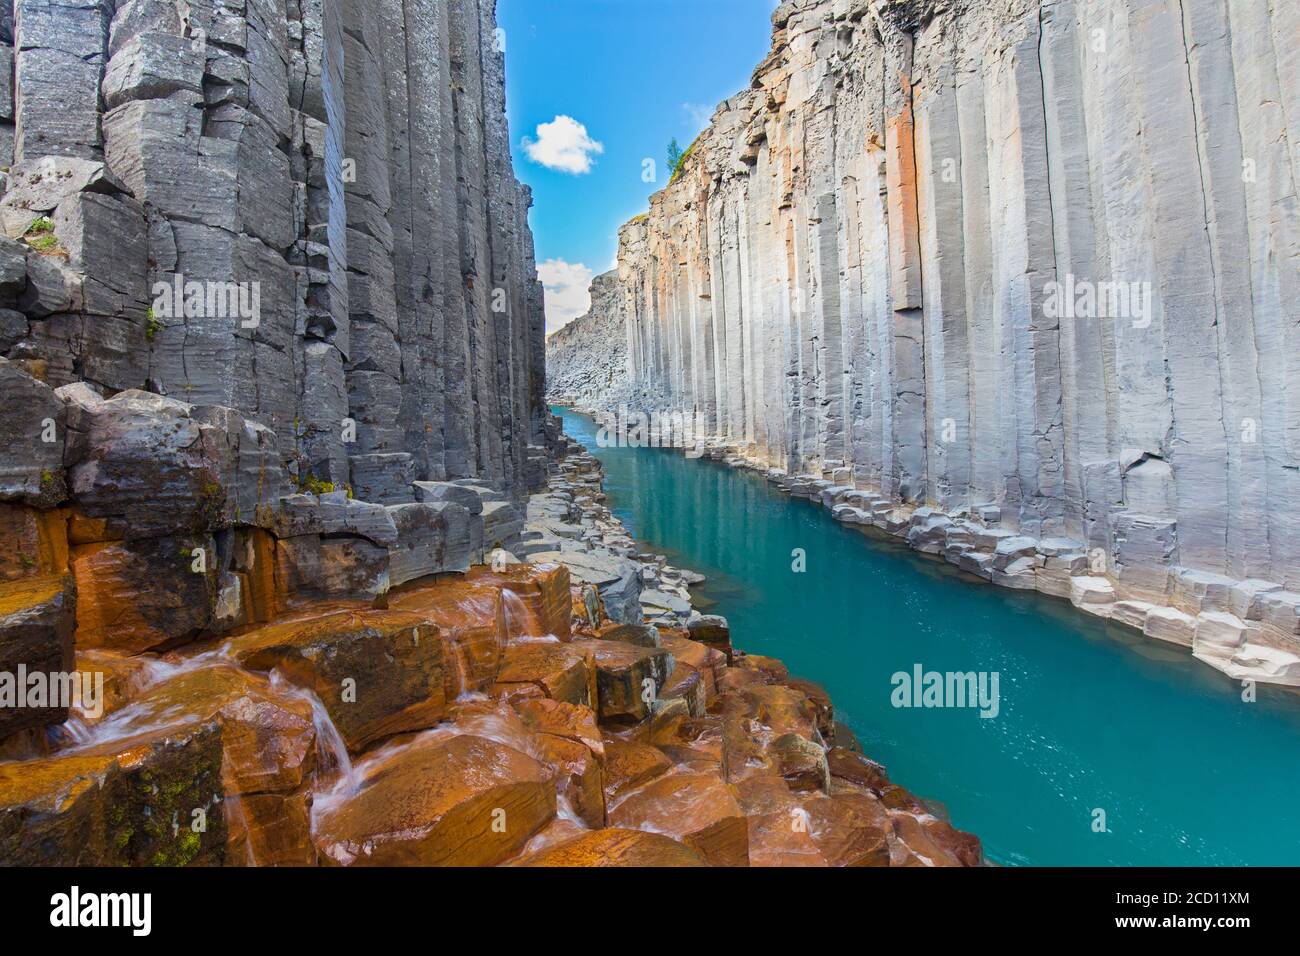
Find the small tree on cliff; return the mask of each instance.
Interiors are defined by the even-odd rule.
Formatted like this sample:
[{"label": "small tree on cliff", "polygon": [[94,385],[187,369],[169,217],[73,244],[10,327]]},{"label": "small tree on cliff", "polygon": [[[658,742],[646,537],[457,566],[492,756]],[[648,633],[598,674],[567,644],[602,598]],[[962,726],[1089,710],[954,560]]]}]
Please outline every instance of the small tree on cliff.
[{"label": "small tree on cliff", "polygon": [[671,141],[668,147],[668,168],[671,176],[675,176],[683,160],[685,155],[678,142],[675,137]]}]

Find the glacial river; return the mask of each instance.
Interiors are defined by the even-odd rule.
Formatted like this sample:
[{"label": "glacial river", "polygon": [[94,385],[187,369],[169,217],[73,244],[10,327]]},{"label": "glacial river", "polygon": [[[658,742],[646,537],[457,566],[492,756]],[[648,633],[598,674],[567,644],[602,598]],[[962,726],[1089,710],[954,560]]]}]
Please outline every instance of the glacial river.
[{"label": "glacial river", "polygon": [[[728,617],[737,647],[785,660],[793,674],[821,683],[870,756],[886,765],[894,781],[946,807],[955,825],[981,836],[989,859],[1004,865],[1300,865],[1300,694],[1260,687],[1257,702],[1243,702],[1240,686],[1175,647],[1149,642],[1135,632],[1083,616],[1059,599],[992,587],[870,531],[840,526],[821,508],[776,491],[760,476],[659,449],[599,449],[592,420],[559,409],[567,432],[598,456],[606,467],[611,507],[645,546],[709,577],[695,592],[704,608]],[[926,671],[998,673],[998,716],[983,719],[975,708],[895,708],[893,675],[919,666]],[[795,548],[806,555],[806,572],[793,572]]]}]

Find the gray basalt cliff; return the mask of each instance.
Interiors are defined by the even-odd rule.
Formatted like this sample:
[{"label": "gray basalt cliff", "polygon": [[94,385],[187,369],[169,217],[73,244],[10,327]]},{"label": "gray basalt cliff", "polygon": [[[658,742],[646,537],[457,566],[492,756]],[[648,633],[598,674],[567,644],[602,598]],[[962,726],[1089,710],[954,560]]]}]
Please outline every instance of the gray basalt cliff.
[{"label": "gray basalt cliff", "polygon": [[880,526],[993,582],[1069,596],[1082,607],[1178,643],[1231,674],[1300,684],[1300,197],[1300,58],[1300,5],[1214,0],[786,0],[773,13],[773,44],[749,88],[720,105],[678,177],[620,232],[619,270],[630,379],[623,391],[700,420],[717,452],[826,502],[843,521]]},{"label": "gray basalt cliff", "polygon": [[[532,196],[513,176],[504,103],[504,64],[492,0],[17,0],[0,4],[0,408],[0,669],[71,670],[73,650],[141,653],[269,620],[299,601],[339,598],[382,599],[389,588],[422,576],[467,568],[490,548],[519,538],[525,496],[544,482],[550,419],[544,404],[544,311],[527,217]],[[0,738],[62,715],[5,711]]]}]

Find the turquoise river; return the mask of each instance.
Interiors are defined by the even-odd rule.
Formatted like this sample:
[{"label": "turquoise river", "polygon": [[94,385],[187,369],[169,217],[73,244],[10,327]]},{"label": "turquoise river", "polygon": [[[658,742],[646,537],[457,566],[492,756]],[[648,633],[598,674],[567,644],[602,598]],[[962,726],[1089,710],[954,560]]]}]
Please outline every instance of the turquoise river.
[{"label": "turquoise river", "polygon": [[[558,408],[569,433],[599,457],[606,469],[610,506],[645,546],[709,577],[695,592],[703,609],[727,616],[737,647],[785,660],[793,674],[821,683],[870,756],[887,765],[893,780],[946,807],[955,825],[981,836],[989,860],[1006,865],[1300,865],[1300,694],[1261,686],[1256,702],[1243,701],[1242,687],[1183,652],[1081,614],[1056,598],[992,587],[872,531],[840,526],[821,508],[778,492],[760,476],[665,450],[598,448],[592,420]],[[891,676],[920,665],[927,671],[998,673],[999,713],[986,720],[974,709],[893,707]],[[806,554],[806,572],[793,571],[795,549]]]}]

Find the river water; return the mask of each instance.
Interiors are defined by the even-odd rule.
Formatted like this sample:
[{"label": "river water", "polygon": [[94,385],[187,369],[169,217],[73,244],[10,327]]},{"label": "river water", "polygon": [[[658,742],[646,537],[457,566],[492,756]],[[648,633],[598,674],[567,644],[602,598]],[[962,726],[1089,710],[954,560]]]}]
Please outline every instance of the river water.
[{"label": "river water", "polygon": [[[776,491],[762,477],[666,450],[599,448],[592,420],[559,408],[567,431],[602,460],[612,509],[647,547],[709,577],[696,594],[703,609],[728,617],[736,647],[785,660],[793,674],[821,683],[870,756],[886,765],[896,783],[946,806],[955,825],[981,836],[989,859],[1005,865],[1300,865],[1300,694],[1261,686],[1256,702],[1244,702],[1240,686],[1177,648],[1148,641],[1138,633],[1084,616],[1059,599],[993,587],[873,532],[839,525],[822,508]],[[983,719],[976,708],[896,708],[894,674],[913,672],[918,664],[926,671],[998,673],[998,715]],[[807,570],[797,571],[799,548]]]}]

